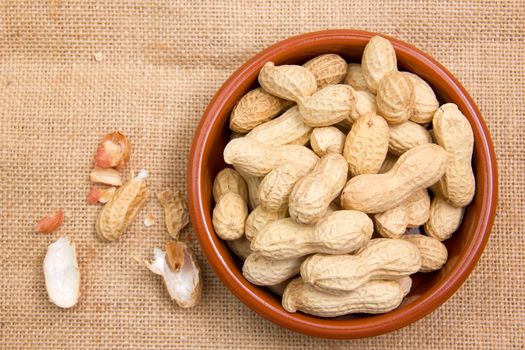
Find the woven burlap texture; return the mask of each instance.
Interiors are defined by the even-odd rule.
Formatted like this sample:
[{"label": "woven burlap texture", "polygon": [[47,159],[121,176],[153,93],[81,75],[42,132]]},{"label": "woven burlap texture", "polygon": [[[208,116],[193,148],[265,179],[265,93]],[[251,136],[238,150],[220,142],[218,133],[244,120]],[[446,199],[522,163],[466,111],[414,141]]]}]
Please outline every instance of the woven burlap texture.
[{"label": "woven burlap texture", "polygon": [[[524,240],[525,165],[524,155],[525,5],[523,1],[297,1],[85,1],[0,1],[0,348],[87,349],[154,348],[177,349],[219,348],[263,349],[374,348],[419,349],[519,349],[525,341]],[[330,28],[356,28],[390,34],[420,47],[450,69],[471,93],[483,113],[494,140],[499,165],[500,201],[494,229],[483,257],[467,281],[452,298],[432,314],[406,328],[380,337],[349,341],[334,341],[312,338],[287,331],[259,317],[238,300],[222,284],[205,261],[195,240],[194,245],[202,265],[205,287],[201,304],[190,310],[179,309],[168,298],[161,281],[135,260],[149,257],[154,247],[163,245],[167,237],[161,221],[148,229],[140,222],[148,211],[161,217],[161,209],[153,196],[120,242],[109,244],[95,238],[94,223],[99,207],[86,205],[92,157],[100,138],[108,132],[121,129],[133,142],[132,170],[149,169],[151,189],[177,188],[185,191],[188,152],[199,118],[219,86],[248,58],[273,43],[295,34]],[[41,264],[48,244],[63,234],[76,242],[82,274],[82,298],[75,308],[63,311],[47,301]],[[37,219],[61,206],[67,218],[58,232],[48,236],[32,232]]]}]

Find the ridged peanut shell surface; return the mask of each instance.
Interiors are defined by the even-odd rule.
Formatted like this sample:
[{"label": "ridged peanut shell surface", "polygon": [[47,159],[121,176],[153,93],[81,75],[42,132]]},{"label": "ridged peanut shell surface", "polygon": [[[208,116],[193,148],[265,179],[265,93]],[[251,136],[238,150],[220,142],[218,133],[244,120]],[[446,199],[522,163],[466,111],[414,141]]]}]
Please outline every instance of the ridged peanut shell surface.
[{"label": "ridged peanut shell surface", "polygon": [[318,90],[329,85],[339,84],[345,78],[347,71],[347,63],[342,57],[336,54],[325,54],[316,57],[306,62],[303,66],[307,69],[312,72],[316,79]]},{"label": "ridged peanut shell surface", "polygon": [[244,133],[265,122],[271,119],[280,113],[280,112],[290,103],[270,94],[261,88],[257,88],[250,91],[243,96],[235,106],[230,117],[230,129],[236,132]]},{"label": "ridged peanut shell surface", "polygon": [[414,96],[415,98],[413,83],[405,74],[397,71],[393,71],[386,74],[380,82],[378,86],[377,96],[376,100],[378,113],[385,118],[389,124],[399,124],[408,120],[412,114],[414,103]]},{"label": "ridged peanut shell surface", "polygon": [[286,144],[297,144],[302,145],[306,144],[309,140],[312,128],[304,123],[303,119],[299,112],[298,107],[294,106],[286,111],[280,116],[270,121],[263,123],[252,130],[245,136],[251,137],[265,144],[273,146],[278,146]]},{"label": "ridged peanut shell surface", "polygon": [[335,127],[331,126],[328,127],[314,128],[311,134],[310,139],[310,143],[311,147],[318,156],[322,157],[329,152],[333,152],[337,153],[342,154],[346,135]]},{"label": "ridged peanut shell surface", "polygon": [[222,195],[231,192],[235,193],[239,195],[246,201],[248,201],[248,192],[246,184],[244,180],[240,174],[235,170],[231,168],[225,168],[218,173],[214,180],[213,184],[213,188],[212,192],[214,201],[217,203]]},{"label": "ridged peanut shell surface", "polygon": [[356,313],[363,313],[376,314],[388,312],[398,307],[403,299],[405,291],[397,281],[372,281],[350,292],[342,294],[330,294],[319,290],[307,283],[303,282],[300,277],[291,281],[286,288],[282,298],[282,304],[284,309],[289,312],[301,311],[305,313],[322,317],[334,317]]},{"label": "ridged peanut shell surface", "polygon": [[337,255],[315,254],[309,257],[301,266],[301,276],[305,282],[310,284],[319,289],[331,293],[342,293],[354,290],[371,280],[396,280],[402,277],[418,272],[421,266],[421,257],[418,248],[409,242],[397,239],[380,238],[372,240],[359,252],[353,255]]},{"label": "ridged peanut shell surface", "polygon": [[344,84],[350,85],[357,91],[363,91],[370,92],[367,84],[365,80],[361,64],[352,63],[348,65],[348,69],[347,74],[344,80]]},{"label": "ridged peanut shell surface", "polygon": [[225,194],[220,198],[213,211],[212,221],[215,231],[219,237],[225,240],[234,240],[240,238],[244,235],[245,222],[248,215],[248,211],[247,204],[241,196],[232,192],[230,192]]},{"label": "ridged peanut shell surface", "polygon": [[416,146],[427,143],[431,143],[432,141],[430,134],[424,127],[411,121],[407,121],[400,124],[390,125],[389,130],[389,152],[395,155],[399,155]]},{"label": "ridged peanut shell surface", "polygon": [[364,174],[374,174],[379,171],[387,154],[389,141],[389,128],[387,122],[381,117],[373,113],[371,113],[359,119],[353,124],[352,128],[347,136],[343,150],[343,154],[349,165],[350,174],[353,176]]},{"label": "ridged peanut shell surface", "polygon": [[443,241],[451,237],[454,232],[460,227],[464,212],[464,207],[455,207],[446,201],[442,196],[438,194],[433,198],[430,209],[429,220],[425,223],[424,230],[428,236],[438,239],[439,241]]},{"label": "ridged peanut shell surface", "polygon": [[259,253],[253,253],[248,256],[243,265],[243,275],[247,280],[256,285],[268,286],[277,284],[287,280],[292,277],[296,276],[299,272],[301,264],[304,261],[305,257],[299,257],[279,260],[267,258]]},{"label": "ridged peanut shell surface", "polygon": [[267,62],[260,71],[258,79],[260,84],[266,91],[275,96],[288,100],[296,102],[313,94],[317,89],[317,85],[315,77],[309,70],[301,66],[295,65],[286,65],[276,66],[271,62]]},{"label": "ridged peanut shell surface", "polygon": [[299,222],[305,224],[313,224],[323,217],[326,213],[329,205],[340,193],[347,180],[348,164],[342,155],[330,152],[321,158],[311,172],[299,180],[294,186],[290,195],[289,206],[290,215]]},{"label": "ridged peanut shell surface", "polygon": [[419,272],[432,272],[441,269],[448,259],[448,252],[446,246],[438,240],[434,238],[419,234],[409,234],[402,236],[402,238],[418,247],[421,255],[422,263]]},{"label": "ridged peanut shell surface", "polygon": [[320,127],[333,125],[347,118],[354,107],[356,100],[355,91],[351,86],[340,84],[335,85],[330,85],[318,91],[311,96],[299,102],[299,110],[306,124],[312,127]]},{"label": "ridged peanut shell surface", "polygon": [[353,209],[368,213],[380,213],[400,205],[414,193],[419,190],[427,188],[438,181],[445,172],[447,163],[447,152],[440,146],[433,144],[424,144],[411,149],[401,156],[391,170],[383,174],[370,174],[360,175],[350,179],[344,189],[342,195],[342,207],[346,209]]},{"label": "ridged peanut shell surface", "polygon": [[412,82],[414,89],[414,106],[410,120],[420,124],[425,124],[431,122],[434,114],[439,107],[439,103],[433,90],[427,82],[417,75],[409,72],[403,72]]},{"label": "ridged peanut shell surface", "polygon": [[449,162],[445,173],[438,185],[440,193],[453,205],[457,207],[463,207],[467,205],[472,201],[475,191],[475,179],[471,165],[474,141],[472,129],[468,121],[455,104],[449,103],[440,107],[435,114],[433,120],[433,130],[437,143],[443,147],[450,155]]},{"label": "ridged peanut shell surface", "polygon": [[363,53],[361,65],[364,79],[370,91],[374,93],[378,90],[378,86],[380,82],[386,74],[393,71],[397,71],[397,60],[394,48],[388,40],[379,36],[375,36],[370,39],[369,44],[367,44]]},{"label": "ridged peanut shell surface", "polygon": [[350,113],[350,118],[354,123],[358,119],[370,113],[376,113],[377,111],[376,97],[372,93],[365,91],[356,91],[356,102],[353,109]]}]

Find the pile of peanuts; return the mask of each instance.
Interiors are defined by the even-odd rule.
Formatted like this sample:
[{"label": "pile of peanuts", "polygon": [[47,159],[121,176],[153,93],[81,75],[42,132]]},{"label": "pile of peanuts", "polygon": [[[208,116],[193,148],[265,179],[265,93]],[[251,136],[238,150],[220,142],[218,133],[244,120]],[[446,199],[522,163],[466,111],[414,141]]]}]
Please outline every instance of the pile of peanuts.
[{"label": "pile of peanuts", "polygon": [[289,313],[298,311],[323,317],[333,317],[355,313],[384,313],[397,308],[411,289],[410,274],[440,270],[448,259],[447,247],[441,242],[451,237],[461,223],[465,207],[472,201],[475,190],[475,180],[471,165],[474,140],[469,122],[454,103],[440,104],[429,84],[416,74],[398,71],[395,49],[387,39],[377,36],[368,41],[360,64],[347,62],[337,54],[327,54],[316,57],[301,65],[277,65],[267,62],[259,73],[260,87],[250,91],[238,101],[230,117],[231,140],[224,150],[224,161],[233,168],[225,168],[216,176],[213,186],[213,225],[217,235],[227,241],[234,253],[244,260],[243,275],[253,284],[267,287],[282,297],[282,305]]}]

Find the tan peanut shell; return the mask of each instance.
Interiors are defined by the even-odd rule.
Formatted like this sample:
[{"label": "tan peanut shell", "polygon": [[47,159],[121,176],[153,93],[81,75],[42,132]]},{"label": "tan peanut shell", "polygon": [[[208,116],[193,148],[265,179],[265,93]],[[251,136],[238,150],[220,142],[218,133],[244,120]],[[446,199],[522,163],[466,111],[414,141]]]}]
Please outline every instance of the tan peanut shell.
[{"label": "tan peanut shell", "polygon": [[166,228],[170,236],[175,239],[179,238],[180,231],[187,225],[189,224],[189,216],[186,202],[180,192],[173,192],[166,190],[157,195],[160,203],[164,210]]},{"label": "tan peanut shell", "polygon": [[387,172],[394,166],[398,159],[398,157],[393,155],[389,153],[388,152],[383,163],[378,173],[382,174]]},{"label": "tan peanut shell", "polygon": [[216,233],[219,237],[225,240],[234,240],[243,236],[244,232],[245,222],[248,215],[248,210],[246,201],[239,195],[233,192],[229,192],[221,196],[213,211],[212,219],[212,223]]},{"label": "tan peanut shell", "polygon": [[348,69],[347,74],[344,80],[344,84],[350,85],[357,91],[363,91],[370,92],[367,84],[364,78],[363,70],[362,69],[361,64],[352,63],[348,65]]},{"label": "tan peanut shell", "polygon": [[370,113],[376,114],[377,110],[376,97],[372,93],[365,91],[356,91],[356,101],[354,107],[351,111],[349,117],[353,122],[362,117]]},{"label": "tan peanut shell", "polygon": [[385,313],[394,309],[399,306],[404,297],[405,289],[398,281],[371,281],[352,291],[347,293],[335,294],[326,293],[317,289],[308,283],[303,282],[301,278],[296,278],[289,283],[284,292],[282,299],[282,304],[284,309],[289,312],[293,312],[300,311],[309,314],[322,317],[334,317],[356,313],[363,313],[374,314]]},{"label": "tan peanut shell", "polygon": [[402,73],[397,71],[393,71],[386,74],[379,84],[376,98],[377,106],[377,110],[380,115],[384,117],[389,124],[399,124],[407,121],[412,114],[415,96],[412,81]]},{"label": "tan peanut shell", "polygon": [[333,125],[343,120],[348,117],[353,109],[356,102],[356,96],[355,91],[351,86],[340,84],[327,86],[319,90],[311,96],[304,99],[299,103],[299,111],[306,124],[312,127],[320,127]]},{"label": "tan peanut shell", "polygon": [[284,110],[289,104],[288,102],[270,94],[261,88],[257,88],[247,93],[238,101],[233,110],[230,117],[230,129],[236,132],[245,133],[253,129],[258,125],[270,120]]},{"label": "tan peanut shell", "polygon": [[288,207],[289,198],[295,184],[300,179],[312,170],[315,164],[303,164],[291,163],[289,162],[284,164],[268,173],[263,179],[260,185],[259,194],[260,203],[261,207],[269,211],[278,211]]},{"label": "tan peanut shell", "polygon": [[440,146],[433,144],[424,144],[411,149],[401,156],[391,170],[383,174],[369,174],[357,176],[349,180],[342,193],[342,208],[358,210],[367,213],[378,213],[386,211],[399,205],[417,191],[428,187],[437,182],[445,172],[447,161],[447,152]]},{"label": "tan peanut shell", "polygon": [[429,220],[425,223],[424,230],[428,236],[438,239],[439,241],[443,241],[451,237],[451,236],[459,227],[462,221],[464,211],[464,207],[454,207],[438,194],[433,199],[431,204]]},{"label": "tan peanut shell", "polygon": [[311,172],[296,182],[290,195],[289,202],[289,208],[290,216],[300,223],[307,224],[313,224],[320,220],[326,213],[331,202],[338,197],[346,182],[348,171],[348,164],[343,156],[337,153],[328,153],[319,160]]},{"label": "tan peanut shell", "polygon": [[251,248],[250,247],[251,243],[244,235],[238,239],[226,241],[228,245],[235,255],[237,255],[240,259],[244,261],[252,252]]},{"label": "tan peanut shell", "polygon": [[419,234],[408,234],[401,237],[401,238],[417,246],[421,255],[422,263],[419,272],[432,272],[441,269],[448,259],[448,251],[444,244],[434,238]]},{"label": "tan peanut shell", "polygon": [[350,174],[353,176],[364,174],[376,174],[380,169],[386,156],[388,150],[389,136],[389,127],[385,120],[381,117],[375,114],[371,113],[357,120],[347,136],[344,147],[343,154],[349,165]]},{"label": "tan peanut shell", "polygon": [[256,285],[266,286],[275,285],[285,281],[298,274],[302,263],[305,259],[305,257],[298,257],[287,259],[277,260],[265,257],[259,253],[252,253],[245,259],[242,270],[243,275],[247,280]]},{"label": "tan peanut shell", "polygon": [[328,127],[314,128],[310,137],[310,144],[313,150],[320,158],[329,152],[333,152],[337,153],[342,154],[343,149],[346,136],[345,134],[335,127],[331,126]]},{"label": "tan peanut shell", "polygon": [[475,180],[471,164],[474,142],[473,131],[468,121],[455,104],[447,103],[439,108],[436,112],[433,119],[433,130],[437,143],[445,149],[449,155],[449,161],[445,173],[438,184],[439,192],[453,205],[457,207],[463,207],[467,205],[472,201],[475,191]]},{"label": "tan peanut shell", "polygon": [[142,171],[136,177],[130,180],[118,189],[110,200],[104,206],[97,217],[96,226],[96,233],[102,239],[109,241],[115,241],[121,236],[134,219],[140,209],[144,204],[150,192],[146,185],[145,180],[148,172]]},{"label": "tan peanut shell", "polygon": [[317,89],[317,85],[315,77],[309,70],[301,66],[295,65],[286,65],[276,66],[271,62],[267,62],[260,71],[258,79],[260,84],[266,91],[275,96],[288,100],[297,102],[313,94]]},{"label": "tan peanut shell", "polygon": [[254,176],[238,170],[240,169],[235,169],[241,176],[245,181],[248,193],[248,206],[250,210],[254,210],[259,204],[259,187],[263,177]]},{"label": "tan peanut shell", "polygon": [[315,254],[306,259],[300,270],[302,279],[316,288],[329,293],[342,293],[354,290],[372,280],[396,280],[402,277],[418,272],[421,266],[421,257],[418,248],[414,245],[403,240],[383,238],[372,239],[359,253],[352,255],[337,255]]},{"label": "tan peanut shell", "polygon": [[430,197],[426,188],[421,190],[417,191],[407,199],[406,204],[407,211],[408,217],[408,228],[413,228],[418,227],[422,225],[428,221],[430,213],[430,208],[431,202]]},{"label": "tan peanut shell", "polygon": [[302,65],[311,72],[312,72],[315,77],[317,83],[318,89],[320,89],[327,86],[341,83],[345,77],[347,72],[347,63],[342,57],[336,54],[326,54],[315,57]]},{"label": "tan peanut shell", "polygon": [[373,224],[370,218],[362,212],[347,210],[340,210],[327,215],[314,226],[300,224],[291,218],[280,219],[265,226],[252,241],[251,248],[270,258],[281,259],[303,256],[314,253],[341,254],[354,252],[369,241],[373,232]]},{"label": "tan peanut shell", "polygon": [[285,163],[290,162],[309,166],[316,163],[318,159],[314,152],[304,146],[296,145],[284,145],[275,147],[264,144],[252,138],[245,137],[232,140],[227,144],[224,150],[224,159],[226,163],[234,165],[236,169],[248,174],[255,176],[264,176],[274,169]]},{"label": "tan peanut shell", "polygon": [[370,91],[374,93],[378,90],[378,86],[380,82],[386,74],[393,71],[397,71],[397,60],[394,48],[388,40],[379,36],[374,36],[367,44],[363,53],[361,65],[364,79]]},{"label": "tan peanut shell", "polygon": [[379,213],[374,215],[374,223],[377,231],[382,237],[393,238],[398,238],[405,233],[408,225],[408,214],[405,202],[400,205],[381,213]]},{"label": "tan peanut shell", "polygon": [[433,116],[440,105],[434,92],[427,82],[415,74],[408,72],[402,72],[413,82],[415,96],[414,101],[414,106],[412,114],[410,118],[411,121],[421,124],[426,124],[432,121]]},{"label": "tan peanut shell", "polygon": [[262,143],[273,146],[278,146],[288,144],[297,144],[302,145],[306,144],[309,140],[312,128],[305,124],[302,117],[299,112],[298,107],[294,106],[286,111],[280,116],[270,121],[263,123],[255,128],[246,135],[247,137],[251,137]]},{"label": "tan peanut shell", "polygon": [[257,206],[248,216],[245,225],[245,230],[246,238],[251,241],[258,233],[263,227],[270,223],[279,219],[285,218],[287,215],[287,209],[286,207],[277,211],[269,211],[265,210],[262,206]]},{"label": "tan peanut shell", "polygon": [[245,181],[237,171],[231,168],[225,168],[218,173],[214,180],[213,184],[213,188],[212,192],[215,203],[217,203],[222,195],[231,192],[235,193],[239,195],[246,201],[248,200],[248,193]]},{"label": "tan peanut shell", "polygon": [[379,214],[374,215],[374,221],[377,230],[382,237],[394,238],[398,238],[406,232],[407,228],[412,228],[421,226],[428,220],[430,209],[430,198],[426,189],[422,189],[417,191],[404,202],[396,207]]},{"label": "tan peanut shell", "polygon": [[422,126],[411,121],[407,121],[400,124],[391,125],[389,126],[390,132],[389,145],[388,147],[390,152],[395,155],[400,155],[410,149],[419,145],[432,142],[429,132]]}]

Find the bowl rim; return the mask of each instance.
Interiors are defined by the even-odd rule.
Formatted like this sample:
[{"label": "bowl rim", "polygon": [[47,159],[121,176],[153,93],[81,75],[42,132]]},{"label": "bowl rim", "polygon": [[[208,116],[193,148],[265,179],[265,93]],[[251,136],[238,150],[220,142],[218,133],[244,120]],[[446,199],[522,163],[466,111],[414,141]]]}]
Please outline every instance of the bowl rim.
[{"label": "bowl rim", "polygon": [[[201,118],[194,137],[189,156],[187,181],[189,209],[192,223],[202,249],[209,263],[222,281],[234,295],[250,308],[266,319],[291,330],[309,335],[328,338],[359,338],[378,335],[399,329],[412,323],[427,315],[448,299],[462,284],[470,274],[480,257],[488,240],[494,220],[498,195],[498,182],[496,158],[490,134],[480,112],[472,98],[455,77],[443,66],[424,52],[409,44],[387,35],[352,29],[337,29],[313,32],[291,37],[272,45],[251,58],[231,75],[214,96]],[[483,233],[474,236],[470,244],[460,256],[457,263],[442,284],[433,287],[420,298],[407,306],[373,318],[373,322],[365,318],[360,324],[348,325],[329,325],[298,319],[285,311],[275,308],[258,295],[255,289],[247,287],[229,268],[217,247],[215,234],[206,223],[202,199],[204,167],[202,160],[205,148],[217,115],[225,106],[226,102],[245,79],[258,71],[261,64],[278,55],[284,47],[290,48],[307,45],[314,45],[319,42],[326,42],[353,39],[368,40],[375,35],[380,35],[391,41],[398,55],[402,53],[413,57],[445,79],[467,106],[471,124],[481,135],[481,143],[476,146],[481,148],[482,162],[486,164],[484,198],[481,207],[480,221],[476,231]]]}]

